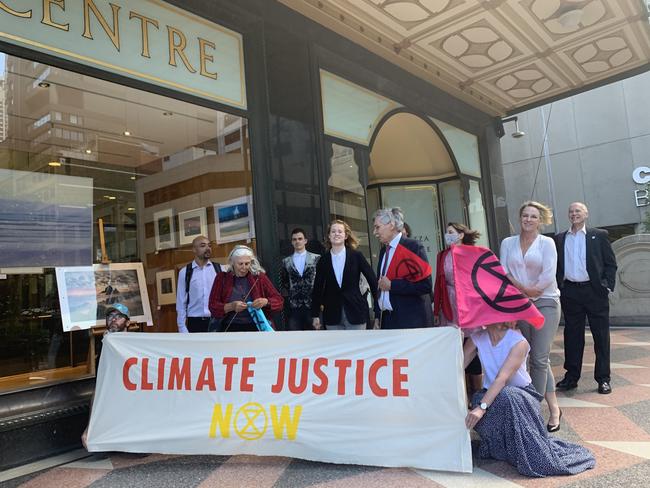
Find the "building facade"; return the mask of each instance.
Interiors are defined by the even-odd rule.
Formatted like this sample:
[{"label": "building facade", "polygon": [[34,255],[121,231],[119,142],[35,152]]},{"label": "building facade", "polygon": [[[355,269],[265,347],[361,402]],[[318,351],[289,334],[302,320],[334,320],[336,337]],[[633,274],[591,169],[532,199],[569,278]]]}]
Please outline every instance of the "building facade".
[{"label": "building facade", "polygon": [[612,322],[618,324],[648,324],[650,296],[650,200],[647,193],[650,174],[650,102],[647,94],[650,77],[648,72],[530,110],[517,114],[519,128],[527,134],[523,137],[513,138],[508,133],[512,128],[508,123],[501,143],[510,225],[513,232],[518,232],[518,208],[523,201],[534,199],[548,204],[554,209],[554,222],[544,232],[555,233],[568,229],[567,208],[574,201],[584,201],[589,209],[588,225],[608,229],[619,264],[617,288],[611,298]]},{"label": "building facade", "polygon": [[4,91],[5,134],[0,145],[0,390],[1,468],[5,468],[78,446],[85,425],[101,339],[88,328],[101,323],[104,309],[114,302],[126,303],[144,332],[175,332],[174,286],[178,271],[192,259],[191,240],[202,233],[211,239],[214,259],[223,262],[234,245],[243,242],[255,247],[269,273],[276,277],[282,255],[288,253],[291,228],[305,227],[316,250],[330,218],[344,218],[360,236],[367,258],[376,259],[378,248],[371,235],[369,217],[381,205],[402,205],[415,236],[426,243],[431,261],[442,245],[446,221],[461,221],[482,231],[485,245],[495,245],[507,231],[498,139],[493,118],[280,4],[261,0],[234,2],[114,0],[59,4],[55,2],[0,3],[2,80]]}]

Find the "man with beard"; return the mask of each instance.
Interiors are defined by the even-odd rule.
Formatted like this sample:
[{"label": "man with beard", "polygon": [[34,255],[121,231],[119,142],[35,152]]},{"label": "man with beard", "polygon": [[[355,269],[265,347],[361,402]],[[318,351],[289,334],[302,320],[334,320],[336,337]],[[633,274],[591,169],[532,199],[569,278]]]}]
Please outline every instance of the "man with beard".
[{"label": "man with beard", "polygon": [[210,295],[216,275],[221,271],[220,265],[210,261],[211,253],[210,241],[204,236],[197,236],[192,243],[193,252],[195,257],[193,261],[179,271],[176,306],[178,331],[182,333],[208,332],[211,322],[211,315],[208,305]]}]

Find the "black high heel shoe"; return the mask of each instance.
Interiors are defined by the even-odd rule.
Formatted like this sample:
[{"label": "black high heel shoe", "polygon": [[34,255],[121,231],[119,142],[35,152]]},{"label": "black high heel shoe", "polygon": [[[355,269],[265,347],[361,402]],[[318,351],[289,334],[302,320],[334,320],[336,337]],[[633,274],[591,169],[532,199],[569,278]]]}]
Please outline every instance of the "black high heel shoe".
[{"label": "black high heel shoe", "polygon": [[560,415],[559,413],[558,423],[552,426],[549,422],[547,425],[547,430],[549,433],[553,433],[558,431],[560,430],[562,414],[562,410],[560,408]]}]

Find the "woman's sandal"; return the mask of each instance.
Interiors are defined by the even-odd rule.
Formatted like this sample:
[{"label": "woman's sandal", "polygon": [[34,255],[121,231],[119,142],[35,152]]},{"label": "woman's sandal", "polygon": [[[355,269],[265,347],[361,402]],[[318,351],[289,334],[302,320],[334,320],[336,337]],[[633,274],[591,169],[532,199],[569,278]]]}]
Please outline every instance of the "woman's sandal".
[{"label": "woman's sandal", "polygon": [[559,413],[558,423],[554,425],[551,425],[549,422],[547,425],[547,431],[550,433],[556,432],[560,430],[560,424],[562,416],[562,411],[560,408],[560,415]]}]

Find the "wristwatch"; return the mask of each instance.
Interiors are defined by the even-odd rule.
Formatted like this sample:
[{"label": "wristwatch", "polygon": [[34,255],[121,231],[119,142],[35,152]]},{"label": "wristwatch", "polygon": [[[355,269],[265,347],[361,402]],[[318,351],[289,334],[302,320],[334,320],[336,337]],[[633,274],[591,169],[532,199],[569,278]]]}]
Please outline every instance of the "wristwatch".
[{"label": "wristwatch", "polygon": [[488,404],[485,402],[481,402],[479,406],[480,406],[480,409],[486,411],[488,407]]}]

